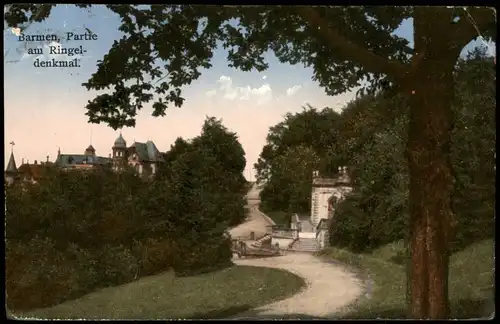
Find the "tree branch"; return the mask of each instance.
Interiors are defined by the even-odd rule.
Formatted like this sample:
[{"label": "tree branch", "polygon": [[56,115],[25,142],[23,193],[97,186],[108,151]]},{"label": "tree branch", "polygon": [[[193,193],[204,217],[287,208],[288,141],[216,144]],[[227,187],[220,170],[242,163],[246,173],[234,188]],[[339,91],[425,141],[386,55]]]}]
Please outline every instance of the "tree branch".
[{"label": "tree branch", "polygon": [[485,24],[485,18],[484,13],[481,15],[474,14],[469,11],[464,10],[459,14],[460,20],[455,24],[454,37],[456,40],[458,46],[464,46],[474,39],[479,36],[481,27]]},{"label": "tree branch", "polygon": [[385,74],[390,78],[395,81],[402,79],[408,71],[407,67],[399,62],[386,59],[362,47],[355,44],[344,37],[336,30],[330,27],[325,19],[324,20],[313,7],[297,7],[297,13],[301,16],[312,26],[318,29],[328,41],[337,46],[348,57],[362,65],[368,71],[372,73],[380,73]]}]

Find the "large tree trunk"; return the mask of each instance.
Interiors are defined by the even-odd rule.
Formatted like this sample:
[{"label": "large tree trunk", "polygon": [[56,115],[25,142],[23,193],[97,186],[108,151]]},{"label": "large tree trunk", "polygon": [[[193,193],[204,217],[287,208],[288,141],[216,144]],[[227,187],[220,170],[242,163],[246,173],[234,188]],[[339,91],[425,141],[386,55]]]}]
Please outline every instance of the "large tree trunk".
[{"label": "large tree trunk", "polygon": [[414,318],[425,318],[440,319],[449,317],[448,284],[448,269],[452,222],[451,202],[452,178],[450,159],[450,147],[452,120],[451,108],[453,93],[453,68],[457,58],[456,53],[443,54],[426,55],[416,68],[413,75],[414,88],[411,89],[409,138],[407,147],[410,177],[410,251],[411,255],[410,278],[410,315]]}]

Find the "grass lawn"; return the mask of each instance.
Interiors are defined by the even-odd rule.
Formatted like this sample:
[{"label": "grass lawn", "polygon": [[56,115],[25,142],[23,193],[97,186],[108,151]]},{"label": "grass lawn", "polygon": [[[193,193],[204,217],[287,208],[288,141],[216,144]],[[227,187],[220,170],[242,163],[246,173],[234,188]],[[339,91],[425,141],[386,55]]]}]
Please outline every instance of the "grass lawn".
[{"label": "grass lawn", "polygon": [[240,313],[249,309],[289,297],[300,290],[305,284],[303,279],[289,272],[277,269],[246,266],[234,266],[223,270],[192,277],[175,277],[171,272],[139,279],[134,282],[116,287],[105,288],[76,300],[66,302],[50,308],[36,310],[20,314],[14,314],[18,317],[27,317],[41,319],[195,319],[222,318]]},{"label": "grass lawn", "polygon": [[[406,317],[406,270],[404,264],[402,241],[382,247],[369,254],[357,255],[344,250],[332,248],[319,252],[320,255],[326,258],[334,259],[359,269],[370,276],[372,283],[371,296],[362,298],[356,305],[349,308],[339,317],[347,319],[374,319],[378,318],[395,319]],[[465,249],[454,254],[451,259],[450,266],[449,288],[452,318],[488,318],[494,313],[494,244],[492,240],[486,240],[474,244]]]}]

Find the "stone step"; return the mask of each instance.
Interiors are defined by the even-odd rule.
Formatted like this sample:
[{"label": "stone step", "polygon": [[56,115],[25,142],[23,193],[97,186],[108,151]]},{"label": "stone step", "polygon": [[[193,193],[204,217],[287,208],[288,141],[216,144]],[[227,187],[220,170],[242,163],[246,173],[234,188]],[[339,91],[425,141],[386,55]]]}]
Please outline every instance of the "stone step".
[{"label": "stone step", "polygon": [[266,240],[271,238],[271,235],[267,234],[265,236],[256,241],[252,243],[251,244],[252,247],[259,248],[262,246],[262,242]]},{"label": "stone step", "polygon": [[292,249],[307,250],[315,250],[319,249],[319,246],[303,246],[297,245],[299,246],[292,246]]},{"label": "stone step", "polygon": [[303,252],[314,252],[320,250],[319,243],[315,240],[317,239],[307,238],[301,238],[293,244],[290,250],[292,251]]},{"label": "stone step", "polygon": [[320,245],[316,243],[315,244],[309,243],[299,243],[297,244],[292,245],[295,247],[302,247],[306,248],[311,247],[317,247]]}]

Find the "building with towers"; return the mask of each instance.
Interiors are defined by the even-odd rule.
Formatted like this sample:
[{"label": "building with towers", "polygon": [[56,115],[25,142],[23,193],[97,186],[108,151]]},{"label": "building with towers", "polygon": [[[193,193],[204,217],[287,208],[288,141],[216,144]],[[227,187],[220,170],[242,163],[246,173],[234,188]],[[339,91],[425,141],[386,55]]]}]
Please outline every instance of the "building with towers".
[{"label": "building with towers", "polygon": [[58,153],[55,163],[57,166],[64,169],[89,169],[97,167],[110,167],[112,161],[111,157],[103,157],[97,156],[95,148],[90,144],[85,150],[83,154],[62,154],[59,148]]},{"label": "building with towers", "polygon": [[147,178],[151,177],[157,172],[159,163],[164,163],[164,159],[162,154],[153,142],[149,140],[144,143],[134,141],[132,145],[127,148],[127,143],[120,132],[112,147],[112,153],[107,157],[98,156],[94,147],[90,145],[84,150],[83,154],[67,154],[63,153],[58,149],[57,157],[54,163],[49,162],[47,155],[47,162],[43,162],[39,163],[35,160],[34,164],[24,163],[24,158],[22,165],[17,168],[13,151],[14,142],[11,142],[12,148],[11,155],[4,174],[4,178],[7,186],[19,180],[37,182],[40,176],[43,165],[53,164],[57,167],[65,170],[71,169],[88,170],[98,168],[108,168],[113,170],[119,172],[128,168],[132,168],[136,170],[138,174]]},{"label": "building with towers", "polygon": [[148,177],[153,176],[158,169],[158,165],[164,162],[163,156],[154,143],[149,140],[145,143],[138,142],[134,141],[132,145],[128,147],[126,142],[121,133],[117,139],[116,139],[112,148],[113,153],[112,158],[112,163],[114,171],[120,171],[127,167],[133,167],[140,175]]},{"label": "building with towers", "polygon": [[120,131],[119,137],[116,139],[112,148],[112,162],[113,170],[118,171],[123,170],[127,165],[127,147],[126,142],[121,133]]}]

